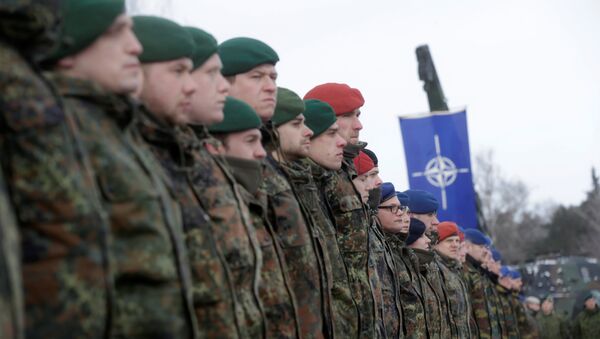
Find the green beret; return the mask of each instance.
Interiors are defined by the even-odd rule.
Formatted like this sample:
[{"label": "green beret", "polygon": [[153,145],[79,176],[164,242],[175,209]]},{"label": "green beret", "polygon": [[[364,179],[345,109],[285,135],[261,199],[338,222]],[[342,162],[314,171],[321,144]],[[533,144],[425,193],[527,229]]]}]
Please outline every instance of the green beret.
[{"label": "green beret", "polygon": [[139,60],[143,63],[167,61],[188,57],[186,58],[193,58],[195,45],[191,35],[180,25],[170,20],[155,16],[133,16],[134,31],[143,48],[143,53],[139,56]]},{"label": "green beret", "polygon": [[260,65],[267,64],[275,65],[279,60],[277,53],[268,45],[258,40],[245,37],[239,37],[225,41],[219,45],[218,50],[223,65],[222,72],[223,76],[232,76],[238,74],[247,72]]},{"label": "green beret", "polygon": [[208,129],[210,133],[228,133],[239,132],[251,129],[257,129],[261,127],[262,123],[254,109],[249,105],[243,101],[227,96],[223,111],[224,117],[222,122],[212,125]]},{"label": "green beret", "polygon": [[203,30],[193,27],[185,27],[188,32],[191,36],[194,41],[195,47],[192,59],[194,64],[194,69],[198,68],[208,60],[213,54],[217,53],[218,45],[217,40],[210,34]]},{"label": "green beret", "polygon": [[306,107],[304,113],[305,119],[305,123],[314,133],[312,138],[314,138],[326,131],[326,130],[336,122],[336,117],[335,112],[331,106],[327,103],[323,101],[315,99],[310,99],[304,101]]},{"label": "green beret", "polygon": [[290,90],[285,88],[279,87],[277,90],[277,102],[272,120],[274,126],[278,126],[292,120],[304,112],[305,108],[304,102],[302,100],[297,94]]},{"label": "green beret", "polygon": [[110,27],[118,16],[125,13],[125,4],[124,0],[63,0],[61,11],[62,22],[59,37],[59,42],[56,48],[47,59],[51,61],[56,61],[67,56],[76,54],[90,45]]}]

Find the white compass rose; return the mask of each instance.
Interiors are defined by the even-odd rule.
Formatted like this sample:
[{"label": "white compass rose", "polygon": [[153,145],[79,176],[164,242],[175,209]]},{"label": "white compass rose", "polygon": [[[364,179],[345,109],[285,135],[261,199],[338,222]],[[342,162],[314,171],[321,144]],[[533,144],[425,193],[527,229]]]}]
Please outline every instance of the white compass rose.
[{"label": "white compass rose", "polygon": [[427,163],[423,172],[416,172],[411,175],[414,177],[418,177],[425,176],[428,182],[432,185],[441,189],[442,197],[442,207],[445,211],[447,207],[446,188],[455,182],[459,173],[469,173],[469,168],[458,169],[452,160],[441,155],[441,149],[439,141],[439,136],[435,134],[434,138],[436,151],[436,156]]}]

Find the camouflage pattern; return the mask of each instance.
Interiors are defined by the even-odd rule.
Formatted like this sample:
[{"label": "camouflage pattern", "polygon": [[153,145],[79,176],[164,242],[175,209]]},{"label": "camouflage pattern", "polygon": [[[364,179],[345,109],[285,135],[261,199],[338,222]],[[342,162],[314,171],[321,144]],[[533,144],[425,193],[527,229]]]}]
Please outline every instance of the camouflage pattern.
[{"label": "camouflage pattern", "polygon": [[[537,322],[539,326],[540,334],[540,338],[549,339],[555,339],[570,338],[570,334],[569,325],[567,321],[564,317],[559,315],[554,311],[547,315],[540,311],[536,317]],[[597,330],[595,333],[600,333],[600,326]],[[515,320],[515,327],[516,325],[516,318]]]},{"label": "camouflage pattern", "polygon": [[311,225],[302,209],[288,180],[291,171],[289,167],[276,162],[273,158],[268,157],[265,162],[264,180],[261,189],[267,192],[268,198],[269,219],[281,245],[287,266],[287,273],[290,278],[290,282],[295,293],[302,337],[309,338],[320,338],[330,333],[330,324],[328,316],[330,311],[327,295],[326,280],[326,273],[324,269],[323,258],[318,255],[316,241],[320,234]]},{"label": "camouflage pattern", "polygon": [[436,252],[432,252],[433,259],[428,266],[426,277],[433,287],[441,306],[441,320],[442,338],[458,338],[456,325],[454,321],[445,280],[441,272],[440,266],[442,266],[440,257]]},{"label": "camouflage pattern", "polygon": [[309,159],[304,159],[299,161],[302,165],[306,164],[309,169],[307,175],[297,179],[292,176],[291,181],[300,202],[314,219],[314,224],[323,236],[323,256],[327,259],[325,267],[327,271],[327,278],[331,300],[333,331],[333,336],[339,338],[358,338],[359,316],[358,307],[352,295],[346,266],[336,239],[336,233],[332,211],[318,187],[324,187],[334,174]]},{"label": "camouflage pattern", "polygon": [[110,256],[114,263],[111,269],[114,281],[114,298],[111,313],[112,336],[132,338],[180,338],[193,336],[195,322],[191,305],[191,282],[178,207],[163,183],[163,172],[144,145],[132,124],[136,113],[129,98],[114,95],[106,92],[92,82],[52,74],[51,79],[64,99],[65,113],[74,118],[73,127],[90,157],[90,166],[101,193],[102,204],[110,219],[111,241],[109,245]]},{"label": "camouflage pattern", "polygon": [[189,179],[192,184],[195,195],[211,218],[211,229],[218,248],[222,251],[232,276],[237,302],[235,312],[242,337],[253,338],[264,337],[266,328],[264,311],[260,303],[258,290],[262,261],[262,254],[258,238],[252,223],[248,209],[240,194],[240,188],[226,166],[224,158],[209,154],[205,146],[210,143],[216,144],[220,143],[208,134],[205,128],[193,128],[199,142],[191,145],[194,149],[194,167],[189,173]]},{"label": "camouflage pattern", "polygon": [[512,308],[510,300],[512,298],[511,291],[499,284],[497,284],[496,287],[497,293],[500,299],[500,304],[504,318],[502,323],[505,325],[506,333],[505,337],[511,339],[515,339],[519,338],[518,326],[516,316]]},{"label": "camouflage pattern", "polygon": [[524,305],[520,301],[518,292],[512,290],[512,296],[510,299],[511,306],[517,320],[518,330],[520,337],[526,339],[530,339],[539,338],[539,334],[537,330],[537,326],[531,322],[530,316],[528,315]]},{"label": "camouflage pattern", "polygon": [[456,260],[437,252],[438,256],[436,262],[440,270],[446,290],[448,294],[449,308],[456,331],[456,338],[472,338],[469,321],[469,316],[472,312],[471,305],[465,284],[462,280],[461,273],[461,264]]},{"label": "camouflage pattern", "polygon": [[0,166],[0,337],[9,339],[16,338],[23,338],[24,331],[22,283],[21,279],[19,238],[15,220],[13,214],[12,207],[9,201],[8,193],[4,184],[3,174]]},{"label": "camouflage pattern", "polygon": [[508,335],[506,324],[504,322],[505,317],[497,289],[498,281],[498,277],[495,273],[486,270],[484,276],[484,281],[486,285],[486,297],[488,301],[490,308],[490,313],[491,315],[490,320],[493,329],[495,328],[500,334],[501,338],[506,338]]},{"label": "camouflage pattern", "polygon": [[593,339],[598,338],[598,334],[600,333],[600,311],[597,305],[596,308],[592,311],[585,309],[578,314],[573,321],[572,331],[572,335],[574,339]]},{"label": "camouflage pattern", "polygon": [[386,242],[378,220],[376,217],[376,210],[368,206],[369,212],[372,220],[369,229],[369,265],[371,285],[373,293],[378,299],[376,299],[377,312],[377,325],[382,327],[382,337],[387,337],[394,338],[403,337],[402,322],[402,310],[400,304],[398,293],[398,285],[395,273],[396,269],[391,249]]},{"label": "camouflage pattern", "polygon": [[[283,252],[267,216],[268,202],[267,193],[258,187],[250,187],[250,183],[262,183],[262,177],[263,163],[255,160],[238,159],[227,157],[226,160],[236,180],[241,186],[240,192],[245,202],[248,206],[253,225],[255,229],[262,252],[263,262],[261,269],[261,281],[259,285],[259,296],[264,309],[267,324],[266,333],[266,338],[298,338],[300,334],[300,324],[296,309],[296,302],[289,278],[287,274],[287,269]],[[253,166],[258,167],[256,171],[247,170]],[[257,176],[252,177],[253,173]]]},{"label": "camouflage pattern", "polygon": [[236,300],[233,281],[224,258],[214,239],[210,224],[210,218],[194,194],[193,188],[188,178],[188,172],[194,167],[194,156],[189,147],[196,139],[194,135],[162,123],[146,110],[142,108],[136,127],[156,159],[161,165],[168,179],[166,183],[181,208],[185,241],[188,251],[188,259],[192,276],[192,294],[194,310],[199,329],[199,337],[204,338],[226,337],[233,338],[240,336],[234,313]]},{"label": "camouflage pattern", "polygon": [[427,324],[425,318],[425,306],[423,297],[420,289],[419,274],[417,270],[413,268],[413,262],[417,263],[418,260],[412,250],[406,247],[404,243],[407,234],[395,234],[385,233],[386,241],[389,245],[392,251],[395,261],[395,271],[399,289],[399,298],[401,303],[403,314],[403,326],[405,330],[404,334],[406,338],[410,338],[419,339],[428,338],[428,333]]},{"label": "camouflage pattern", "polygon": [[429,338],[449,338],[443,336],[442,333],[449,333],[449,329],[442,328],[443,319],[446,315],[442,313],[442,301],[436,292],[436,290],[430,278],[431,271],[429,265],[433,263],[434,257],[433,252],[428,250],[412,249],[417,259],[418,260],[412,262],[412,263],[417,274],[418,281],[423,297],[425,308],[425,317],[428,329]]},{"label": "camouflage pattern", "polygon": [[113,299],[108,258],[108,221],[100,204],[97,184],[91,173],[87,151],[73,129],[72,116],[64,114],[52,89],[12,47],[0,40],[0,155],[8,188],[15,208],[15,215],[21,237],[26,336],[32,338],[99,338],[107,336],[108,315]]},{"label": "camouflage pattern", "polygon": [[491,308],[489,304],[487,280],[485,271],[478,262],[469,255],[467,255],[467,260],[463,268],[463,280],[466,284],[469,294],[471,302],[473,315],[477,328],[478,334],[480,338],[497,338],[501,335],[496,321],[490,312]]},{"label": "camouflage pattern", "polygon": [[368,215],[351,180],[357,175],[352,161],[363,145],[348,145],[344,151],[344,158],[341,169],[332,173],[332,177],[325,185],[320,187],[323,195],[334,216],[338,246],[343,256],[350,280],[353,297],[359,307],[360,325],[360,336],[364,338],[375,338],[375,300],[371,289],[368,272],[368,230],[369,222]]}]

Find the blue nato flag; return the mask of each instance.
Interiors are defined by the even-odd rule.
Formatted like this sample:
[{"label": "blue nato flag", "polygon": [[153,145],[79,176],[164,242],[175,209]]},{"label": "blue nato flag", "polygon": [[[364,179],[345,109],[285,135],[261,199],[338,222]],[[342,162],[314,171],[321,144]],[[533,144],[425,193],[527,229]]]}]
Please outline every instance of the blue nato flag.
[{"label": "blue nato flag", "polygon": [[442,221],[453,221],[465,228],[477,228],[476,204],[472,176],[466,114],[466,109],[454,112],[436,112],[414,116],[400,117],[400,125],[404,147],[410,188],[429,191],[436,196],[439,202],[438,219]]}]

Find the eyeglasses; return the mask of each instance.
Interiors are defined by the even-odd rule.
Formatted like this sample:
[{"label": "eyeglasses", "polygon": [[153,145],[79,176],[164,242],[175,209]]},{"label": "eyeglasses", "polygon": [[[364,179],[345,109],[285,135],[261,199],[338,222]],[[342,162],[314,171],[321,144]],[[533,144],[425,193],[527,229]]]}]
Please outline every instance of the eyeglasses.
[{"label": "eyeglasses", "polygon": [[385,209],[389,210],[392,214],[395,214],[399,212],[397,211],[402,211],[400,212],[405,213],[408,211],[408,207],[406,206],[395,205],[391,205],[389,206],[380,206],[377,208],[381,209]]}]

